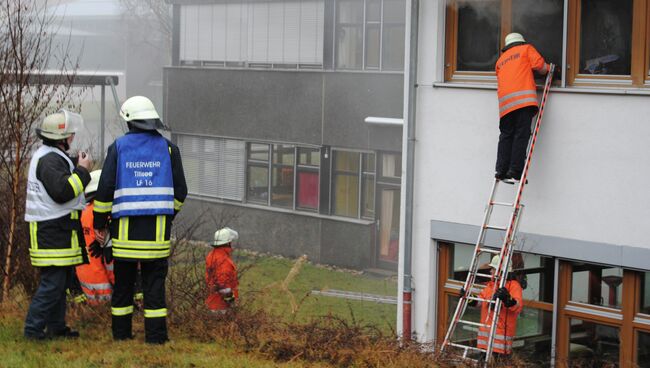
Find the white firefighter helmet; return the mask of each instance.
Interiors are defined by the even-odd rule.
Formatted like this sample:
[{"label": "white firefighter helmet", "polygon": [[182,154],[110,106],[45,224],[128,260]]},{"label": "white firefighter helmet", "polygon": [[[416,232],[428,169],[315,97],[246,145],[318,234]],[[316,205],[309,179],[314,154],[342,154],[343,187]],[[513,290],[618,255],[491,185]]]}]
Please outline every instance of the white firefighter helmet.
[{"label": "white firefighter helmet", "polygon": [[90,175],[91,179],[89,183],[86,187],[84,192],[87,195],[97,191],[100,177],[102,171],[100,170],[95,170],[90,173]]},{"label": "white firefighter helmet", "polygon": [[[488,265],[489,267],[494,269],[496,270],[499,266],[500,261],[500,257],[499,255],[495,255],[491,260],[491,261]],[[512,272],[512,264],[509,264],[508,267],[508,272]]]},{"label": "white firefighter helmet", "polygon": [[151,100],[143,96],[135,96],[126,100],[122,105],[119,113],[122,118],[126,121],[141,129],[147,130],[164,129],[165,127],[160,119],[159,115],[156,110],[154,105]]},{"label": "white firefighter helmet", "polygon": [[71,136],[83,128],[83,119],[81,115],[62,109],[56,113],[46,116],[43,120],[40,127],[36,129],[37,134],[42,138],[48,139],[56,141],[65,139]]},{"label": "white firefighter helmet", "polygon": [[228,227],[225,227],[216,231],[214,235],[214,239],[213,246],[218,246],[230,243],[233,241],[238,239],[238,233],[234,230]]},{"label": "white firefighter helmet", "polygon": [[505,38],[505,46],[508,46],[513,43],[524,42],[526,42],[523,36],[519,33],[509,33]]}]

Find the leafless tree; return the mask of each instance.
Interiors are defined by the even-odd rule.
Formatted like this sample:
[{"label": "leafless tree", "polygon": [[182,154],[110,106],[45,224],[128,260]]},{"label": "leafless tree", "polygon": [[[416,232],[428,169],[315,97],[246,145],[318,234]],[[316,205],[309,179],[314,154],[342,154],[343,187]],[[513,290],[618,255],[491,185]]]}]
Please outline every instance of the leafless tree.
[{"label": "leafless tree", "polygon": [[137,21],[149,20],[153,20],[157,27],[156,27],[165,41],[165,48],[170,49],[173,27],[171,7],[165,0],[120,0],[121,3],[125,10],[125,15]]},{"label": "leafless tree", "polygon": [[19,278],[28,283],[34,280],[31,268],[24,266],[29,264],[29,236],[24,222],[25,188],[27,169],[36,140],[33,131],[44,115],[67,105],[76,92],[72,87],[79,58],[69,54],[69,44],[63,45],[54,41],[56,25],[47,11],[47,2],[43,0],[0,0],[0,199],[3,204],[0,208],[0,247],[2,287],[2,299],[7,297],[10,288]]}]

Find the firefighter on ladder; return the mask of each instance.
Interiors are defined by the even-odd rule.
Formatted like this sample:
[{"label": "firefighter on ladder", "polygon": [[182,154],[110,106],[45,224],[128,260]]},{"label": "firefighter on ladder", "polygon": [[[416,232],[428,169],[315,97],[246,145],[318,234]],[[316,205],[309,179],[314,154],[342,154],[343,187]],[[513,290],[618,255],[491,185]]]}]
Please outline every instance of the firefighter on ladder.
[{"label": "firefighter on ladder", "polygon": [[542,74],[547,74],[550,66],[533,46],[525,42],[524,37],[518,33],[509,33],[505,39],[505,46],[500,57],[497,61],[495,67],[497,79],[500,123],[499,124],[500,133],[498,146],[495,178],[511,184],[520,180],[524,167],[528,143],[531,133],[531,123],[539,108],[533,71]]},{"label": "firefighter on ladder", "polygon": [[127,123],[130,131],[115,141],[108,149],[94,203],[94,227],[96,236],[101,245],[111,236],[115,282],[112,300],[112,332],[114,340],[132,339],[132,324],[134,288],[139,264],[144,298],[145,343],[164,344],[168,339],[166,320],[165,282],[168,270],[168,258],[171,251],[170,237],[173,217],[180,210],[187,194],[187,190],[179,148],[160,134],[157,130],[165,128],[152,102],[144,96],[135,96],[126,100],[120,110],[120,115]]},{"label": "firefighter on ladder", "polygon": [[[506,361],[512,353],[512,346],[516,333],[517,318],[523,308],[523,290],[521,285],[512,272],[512,268],[509,264],[508,270],[507,281],[504,287],[496,289],[494,281],[489,281],[478,297],[482,299],[491,300],[501,299],[502,305],[499,315],[492,346],[494,359],[497,363]],[[493,304],[481,302],[481,324],[490,325],[492,321],[493,312],[492,308]],[[490,330],[489,327],[480,327],[477,340],[477,347],[483,349],[487,349]],[[496,254],[488,265],[491,270],[491,274],[493,278],[500,262],[500,256]],[[469,301],[468,306],[477,306],[477,301]],[[465,290],[461,289],[461,293],[465,295]]]}]

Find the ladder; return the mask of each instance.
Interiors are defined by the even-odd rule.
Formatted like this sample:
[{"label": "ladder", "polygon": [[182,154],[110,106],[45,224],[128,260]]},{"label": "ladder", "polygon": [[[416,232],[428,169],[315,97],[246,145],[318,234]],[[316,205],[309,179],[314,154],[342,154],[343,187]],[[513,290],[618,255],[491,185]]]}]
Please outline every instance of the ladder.
[{"label": "ladder", "polygon": [[[520,181],[516,189],[516,194],[512,203],[496,201],[497,186],[502,182],[495,178],[492,187],[467,277],[464,285],[465,295],[461,295],[441,347],[441,352],[450,347],[462,352],[460,359],[487,367],[492,357],[494,337],[502,304],[500,299],[482,299],[472,293],[478,278],[493,281],[496,289],[506,286],[509,267],[514,248],[515,238],[524,206],[521,202],[523,190],[527,182],[528,172],[539,131],[555,68],[555,64],[551,64],[547,74],[539,110],[534,124],[534,128],[528,146],[525,164]],[[490,330],[486,349],[458,342],[452,341],[455,331],[460,324],[473,329],[486,328]],[[469,301],[491,304],[491,323],[485,324],[464,319],[463,320]],[[479,271],[479,258],[482,254],[499,255],[500,259],[499,265],[493,276]],[[496,226],[491,223],[491,217],[495,207],[506,207],[509,211],[507,226]],[[504,236],[500,250],[486,247],[484,243],[488,230],[502,232]],[[479,355],[478,359],[468,357],[471,352]]]}]

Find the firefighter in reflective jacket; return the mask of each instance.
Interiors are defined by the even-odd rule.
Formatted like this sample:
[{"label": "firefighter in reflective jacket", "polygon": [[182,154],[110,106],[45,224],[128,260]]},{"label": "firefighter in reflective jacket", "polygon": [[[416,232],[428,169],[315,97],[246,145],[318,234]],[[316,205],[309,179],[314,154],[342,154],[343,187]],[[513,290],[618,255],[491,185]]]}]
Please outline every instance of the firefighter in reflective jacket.
[{"label": "firefighter in reflective jacket", "polygon": [[236,267],[231,257],[232,249],[232,242],[238,239],[238,233],[230,228],[226,227],[215,232],[213,245],[214,249],[209,253],[206,259],[206,281],[208,288],[208,296],[206,300],[206,305],[209,310],[216,313],[223,313],[229,309],[235,302],[238,298],[238,280]]},{"label": "firefighter in reflective jacket", "polygon": [[84,240],[81,231],[79,215],[85,204],[83,192],[90,179],[89,168],[93,165],[89,154],[80,151],[76,164],[67,154],[76,132],[82,127],[83,121],[80,115],[61,110],[60,112],[47,116],[36,131],[43,144],[34,154],[31,160],[28,173],[25,220],[29,222],[30,238],[29,252],[32,265],[40,269],[40,282],[31,302],[25,323],[24,332],[25,337],[39,340],[48,337],[78,337],[78,332],[72,330],[65,324],[66,302],[66,289],[71,286],[75,266],[83,263],[86,257]]},{"label": "firefighter in reflective jacket", "polygon": [[[479,298],[491,300],[497,298],[501,300],[502,304],[494,337],[493,344],[493,352],[497,355],[510,355],[512,352],[512,345],[516,332],[517,318],[523,308],[522,287],[516,279],[509,277],[504,288],[495,289],[494,281],[489,282],[479,295]],[[491,324],[493,314],[491,308],[492,304],[481,302],[481,324]],[[487,349],[487,344],[489,336],[489,327],[479,327],[477,348]],[[500,258],[497,254],[492,259],[489,266],[493,275],[499,264]]]},{"label": "firefighter in reflective jacket", "polygon": [[187,195],[187,189],[179,150],[177,146],[162,136],[156,129],[164,128],[152,102],[144,96],[134,96],[125,101],[120,110],[120,115],[127,123],[130,131],[115,141],[108,149],[94,204],[94,225],[96,238],[103,245],[110,233],[114,263],[115,284],[112,299],[112,333],[115,340],[132,339],[132,323],[134,288],[139,263],[144,297],[145,343],[164,344],[168,339],[166,321],[165,282],[168,269],[167,259],[170,254],[170,233],[174,216],[180,209]]},{"label": "firefighter in reflective jacket", "polygon": [[114,282],[113,268],[113,264],[110,260],[110,255],[104,256],[104,251],[99,243],[96,241],[93,226],[93,211],[94,207],[93,202],[98,186],[101,170],[95,170],[90,173],[91,180],[86,188],[85,193],[87,204],[81,215],[81,223],[87,250],[90,255],[89,260],[89,264],[80,265],[76,267],[76,273],[82,290],[88,300],[89,304],[94,305],[104,301],[110,301]]},{"label": "firefighter in reflective jacket", "polygon": [[500,133],[498,147],[495,178],[510,183],[520,180],[523,171],[528,143],[531,132],[531,123],[538,110],[536,87],[533,71],[543,74],[547,73],[550,66],[532,45],[526,43],[522,35],[518,33],[509,33],[505,39],[505,47],[495,66],[498,85],[498,96],[500,121],[499,125]]}]

